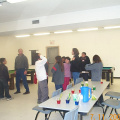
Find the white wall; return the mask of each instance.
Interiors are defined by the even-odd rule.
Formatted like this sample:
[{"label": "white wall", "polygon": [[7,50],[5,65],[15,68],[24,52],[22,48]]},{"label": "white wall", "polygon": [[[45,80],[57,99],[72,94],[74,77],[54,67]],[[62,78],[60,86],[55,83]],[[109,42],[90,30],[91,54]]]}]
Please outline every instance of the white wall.
[{"label": "white wall", "polygon": [[[0,40],[0,57],[6,57],[8,61],[8,65],[9,69],[13,69],[14,67],[14,60],[17,54],[17,49],[19,48],[23,48],[24,52],[24,54],[28,57],[29,61],[29,65],[31,62],[31,55],[29,50],[39,50],[40,53],[44,55],[46,55],[46,47],[49,46],[60,46],[60,55],[63,56],[68,56],[72,57],[71,52],[72,48],[76,47],[77,48],[79,49],[80,53],[84,51],[85,51],[92,61],[93,54],[99,54],[103,62],[104,66],[112,66],[116,68],[114,76],[116,77],[120,77],[119,70],[120,72],[120,29],[115,29],[113,30],[103,30],[87,32],[77,32],[61,34],[55,34],[57,35],[52,34],[47,36],[33,36],[26,38],[5,37],[1,37]],[[54,45],[50,45],[50,40],[54,40],[55,41]],[[34,68],[34,66],[30,66],[30,68]]]}]

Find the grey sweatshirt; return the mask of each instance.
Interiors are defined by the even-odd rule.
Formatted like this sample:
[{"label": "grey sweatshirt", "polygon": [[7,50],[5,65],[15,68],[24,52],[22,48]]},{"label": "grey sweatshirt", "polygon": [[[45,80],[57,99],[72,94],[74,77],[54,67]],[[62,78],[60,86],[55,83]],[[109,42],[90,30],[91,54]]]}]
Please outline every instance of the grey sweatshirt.
[{"label": "grey sweatshirt", "polygon": [[53,67],[51,71],[53,73],[52,82],[53,82],[57,85],[62,85],[64,82],[64,71],[62,72],[60,67],[57,62]]},{"label": "grey sweatshirt", "polygon": [[99,63],[87,64],[85,67],[86,70],[91,70],[91,76],[92,74],[91,80],[94,81],[101,81],[102,77],[102,72],[103,64],[101,62]]},{"label": "grey sweatshirt", "polygon": [[28,68],[28,62],[27,58],[24,54],[22,55],[18,55],[15,60],[15,70],[24,68],[25,69],[27,70]]}]

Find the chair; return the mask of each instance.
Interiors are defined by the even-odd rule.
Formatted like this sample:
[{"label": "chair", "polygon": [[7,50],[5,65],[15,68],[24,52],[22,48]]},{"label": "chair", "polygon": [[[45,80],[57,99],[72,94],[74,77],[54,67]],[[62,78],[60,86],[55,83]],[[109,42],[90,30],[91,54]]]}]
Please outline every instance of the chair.
[{"label": "chair", "polygon": [[120,99],[120,93],[118,92],[116,92],[110,91],[106,93],[105,96],[109,96],[111,98],[116,98],[117,100]]},{"label": "chair", "polygon": [[104,117],[106,113],[108,108],[111,107],[112,109],[109,116],[109,118],[112,113],[114,109],[117,116],[118,114],[118,119],[119,117],[118,113],[116,109],[120,109],[120,101],[115,99],[108,99],[106,100],[101,104],[106,105],[106,110],[105,108]]},{"label": "chair", "polygon": [[72,83],[69,84],[69,86],[68,84],[66,89],[68,89],[72,88]]},{"label": "chair", "polygon": [[[49,120],[49,118],[51,114],[51,112],[54,112],[51,110],[43,110],[45,109],[38,107],[40,106],[36,106],[31,110],[34,110],[38,111],[36,115],[35,120],[37,120],[37,118],[40,112],[45,114],[45,120]],[[52,93],[52,97],[53,97],[60,94],[62,91],[62,89],[59,89],[57,90]],[[62,117],[63,117],[61,113],[60,113]]]},{"label": "chair", "polygon": [[71,111],[66,113],[64,119],[65,120],[78,120],[78,108],[73,109],[75,110],[71,110]]},{"label": "chair", "polygon": [[57,90],[52,93],[52,97],[59,95],[62,91],[62,88],[61,88]]},{"label": "chair", "polygon": [[83,78],[79,78],[77,79],[76,80],[75,85],[83,81]]}]

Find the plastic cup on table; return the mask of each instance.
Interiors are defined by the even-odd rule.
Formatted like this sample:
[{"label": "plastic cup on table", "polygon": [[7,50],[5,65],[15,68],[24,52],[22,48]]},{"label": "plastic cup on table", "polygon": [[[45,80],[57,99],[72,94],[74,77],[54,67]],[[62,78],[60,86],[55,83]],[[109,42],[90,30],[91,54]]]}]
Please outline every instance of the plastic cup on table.
[{"label": "plastic cup on table", "polygon": [[73,89],[72,88],[71,93],[74,94],[75,90]]},{"label": "plastic cup on table", "polygon": [[85,86],[89,87],[88,86],[88,82],[85,82]]},{"label": "plastic cup on table", "polygon": [[57,99],[57,104],[60,104],[61,102],[61,100],[59,99]]},{"label": "plastic cup on table", "polygon": [[77,98],[77,94],[73,94],[73,99],[75,102]]},{"label": "plastic cup on table", "polygon": [[69,104],[70,100],[67,99],[66,102],[66,104]]},{"label": "plastic cup on table", "polygon": [[79,105],[79,101],[75,101],[75,105]]},{"label": "plastic cup on table", "polygon": [[103,81],[101,81],[101,84],[103,84]]},{"label": "plastic cup on table", "polygon": [[81,85],[83,88],[84,84],[84,83],[82,83]]},{"label": "plastic cup on table", "polygon": [[96,88],[97,87],[93,86],[93,90],[96,90]]}]

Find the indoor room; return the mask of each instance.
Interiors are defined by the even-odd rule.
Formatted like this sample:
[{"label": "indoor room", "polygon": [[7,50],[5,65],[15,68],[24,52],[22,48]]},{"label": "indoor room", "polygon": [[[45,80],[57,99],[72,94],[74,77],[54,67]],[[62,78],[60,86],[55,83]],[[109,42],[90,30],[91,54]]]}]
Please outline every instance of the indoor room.
[{"label": "indoor room", "polygon": [[[111,119],[119,120],[120,106],[120,72],[119,74],[120,68],[120,27],[120,0],[48,0],[0,0],[0,95],[2,94],[2,87],[4,90],[4,96],[0,96],[0,119],[1,120],[52,120],[113,120]],[[63,66],[60,70],[63,76],[62,83],[59,85],[54,81],[56,72],[58,71],[56,64]],[[68,84],[66,82],[66,88],[63,90],[63,84],[65,84],[66,77],[65,68],[66,61],[69,61],[70,66],[69,71],[70,74]],[[79,65],[77,64],[78,71],[72,71],[72,67],[75,67],[76,55],[74,49],[78,51]],[[83,88],[88,88],[88,101],[84,102]],[[3,79],[5,71],[3,71],[2,66],[7,70],[7,82],[6,82],[8,89],[3,84],[6,78]],[[27,62],[27,67],[24,68],[20,56],[24,56]],[[82,69],[82,63],[86,60],[86,56],[88,57],[90,62],[85,64],[83,71]],[[47,99],[39,102],[39,95],[42,94],[41,98],[47,94]],[[100,58],[100,62],[95,62],[94,58],[96,55]],[[97,66],[93,69],[91,66],[97,65],[101,63],[102,67]],[[57,90],[61,90],[59,94],[53,95]],[[61,75],[56,77],[56,81],[61,78]],[[103,96],[103,101],[99,103],[101,96]],[[10,97],[7,97],[6,88],[8,91]],[[74,73],[77,73],[78,78],[75,78]],[[46,62],[48,66],[46,71],[45,66]],[[47,83],[45,88],[43,81]],[[59,57],[58,64],[56,55]],[[63,63],[62,59],[64,56],[65,58]],[[68,98],[70,103],[66,103]],[[84,59],[81,58],[84,53]],[[87,75],[87,81],[84,75]],[[100,76],[100,80],[96,79]],[[57,102],[59,98],[60,103]],[[77,100],[78,105],[75,104]],[[75,81],[80,80],[78,83]],[[15,67],[19,65],[19,68]],[[99,75],[99,70],[101,70]]]}]

